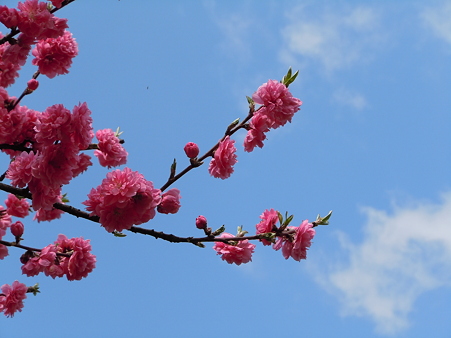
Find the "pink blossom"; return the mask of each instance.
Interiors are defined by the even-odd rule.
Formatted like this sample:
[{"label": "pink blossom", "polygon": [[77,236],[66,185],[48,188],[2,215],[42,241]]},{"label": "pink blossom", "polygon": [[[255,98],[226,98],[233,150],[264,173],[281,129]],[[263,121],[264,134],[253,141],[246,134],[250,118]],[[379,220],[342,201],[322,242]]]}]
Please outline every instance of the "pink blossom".
[{"label": "pink blossom", "polygon": [[12,285],[4,284],[1,288],[3,295],[0,295],[0,308],[4,313],[8,317],[13,317],[15,312],[21,312],[23,307],[23,301],[26,297],[26,295],[28,288],[26,285],[15,280]]},{"label": "pink blossom", "polygon": [[11,224],[11,215],[8,214],[6,209],[2,206],[0,204],[0,239],[6,234],[6,230]]},{"label": "pink blossom", "polygon": [[33,219],[38,221],[38,223],[44,221],[50,221],[61,218],[61,216],[64,212],[64,211],[54,208],[48,209],[42,209],[42,208],[37,210],[35,215]]},{"label": "pink blossom", "polygon": [[311,241],[315,234],[312,223],[309,223],[308,220],[304,220],[300,226],[296,228],[290,226],[285,229],[290,230],[295,230],[295,234],[291,237],[286,238],[284,237],[279,237],[273,247],[276,251],[282,248],[282,253],[285,259],[287,259],[291,256],[294,260],[299,261],[302,259],[306,259],[307,250],[311,245]]},{"label": "pink blossom", "polygon": [[197,144],[192,142],[188,142],[185,146],[184,148],[185,154],[186,154],[188,158],[195,158],[198,156],[199,152],[199,148]]},{"label": "pink blossom", "polygon": [[8,253],[8,248],[4,245],[0,244],[0,260],[2,260],[6,257],[8,256],[9,252]]},{"label": "pink blossom", "polygon": [[9,215],[22,218],[26,217],[29,213],[29,210],[30,206],[27,200],[24,198],[19,199],[16,195],[12,194],[8,194],[8,196],[5,202],[8,212]]},{"label": "pink blossom", "polygon": [[174,188],[162,194],[161,202],[160,203],[157,207],[157,211],[160,213],[167,214],[173,214],[177,213],[181,206],[180,203],[181,196],[180,195],[180,190]]},{"label": "pink blossom", "polygon": [[105,129],[103,130],[99,130],[96,132],[96,136],[99,141],[98,145],[98,149],[94,153],[95,156],[97,156],[101,165],[109,168],[121,165],[126,163],[128,154],[126,150],[122,146],[119,139],[111,129]]},{"label": "pink blossom", "polygon": [[46,2],[40,2],[37,0],[27,0],[23,3],[19,2],[18,7],[19,11],[19,20],[17,25],[20,31],[29,36],[40,40],[48,38],[55,38],[62,35],[66,27],[67,29],[67,19],[62,19],[54,17],[54,15],[49,12]]},{"label": "pink blossom", "polygon": [[55,6],[57,8],[61,8],[62,4],[62,2],[65,0],[51,0],[53,6]]},{"label": "pink blossom", "polygon": [[91,190],[88,195],[88,199],[82,203],[87,206],[87,210],[91,212],[91,215],[96,215],[100,217],[100,222],[108,232],[117,231],[128,229],[132,226],[147,222],[155,216],[155,207],[161,202],[160,190],[153,187],[153,183],[146,180],[142,174],[131,171],[128,167],[123,170],[116,170],[107,174],[107,176],[97,188]]},{"label": "pink blossom", "polygon": [[245,151],[250,152],[257,146],[261,148],[263,147],[263,142],[266,138],[265,133],[269,131],[270,122],[268,117],[257,112],[252,118],[250,122],[250,127],[244,141],[244,147]]},{"label": "pink blossom", "polygon": [[265,106],[259,109],[259,113],[268,116],[269,120],[272,121],[270,127],[274,129],[284,125],[288,122],[290,122],[295,112],[299,110],[303,102],[298,99],[293,97],[285,85],[275,80],[269,80],[268,82],[259,87],[252,97],[255,102]]},{"label": "pink blossom", "polygon": [[214,156],[210,163],[208,169],[211,176],[218,178],[225,179],[229,177],[234,172],[233,165],[237,162],[236,149],[234,145],[235,141],[231,140],[229,136],[226,136],[222,142],[221,141],[219,145],[214,154]]},{"label": "pink blossom", "polygon": [[[222,242],[216,242],[213,248],[217,253],[218,255],[222,255],[221,258],[226,261],[230,264],[234,263],[238,265],[243,263],[247,263],[252,260],[251,258],[255,248],[255,245],[251,243],[247,240],[236,241],[236,245],[227,244]],[[234,237],[231,233],[223,233],[218,237],[223,238],[229,238]]]},{"label": "pink blossom", "polygon": [[24,230],[24,226],[22,222],[18,221],[14,222],[16,223],[11,224],[11,225],[10,229],[13,236],[15,236],[16,239],[20,238],[23,234]]},{"label": "pink blossom", "polygon": [[[9,49],[14,48],[7,42],[3,43],[5,44],[0,45],[0,70],[1,68],[0,77],[0,87],[7,87],[13,84],[18,76],[18,72],[22,66],[18,63],[12,62],[4,56],[8,54]],[[4,37],[0,32],[0,38]]]},{"label": "pink blossom", "polygon": [[28,187],[33,197],[32,202],[32,206],[34,210],[43,209],[50,210],[53,208],[53,204],[60,202],[61,188],[60,186],[56,187],[52,187],[43,183],[41,180],[33,178],[28,185]]},{"label": "pink blossom", "polygon": [[49,107],[41,114],[39,119],[36,123],[36,141],[44,145],[53,145],[57,141],[69,141],[73,131],[73,126],[71,122],[72,117],[70,111],[61,104],[56,104]]},{"label": "pink blossom", "polygon": [[21,256],[21,261],[23,264],[21,268],[23,274],[27,275],[29,277],[35,276],[39,274],[39,273],[43,271],[43,267],[39,262],[39,257],[35,256],[34,252],[28,251]]},{"label": "pink blossom", "polygon": [[[256,225],[256,234],[259,234],[273,232],[276,224],[279,219],[278,213],[275,209],[271,209],[269,210],[265,210],[260,216],[260,217],[262,221]],[[269,245],[272,243],[271,242],[265,239],[261,239],[261,242],[265,245]]]},{"label": "pink blossom", "polygon": [[22,188],[26,186],[32,179],[32,170],[31,165],[33,162],[35,155],[33,151],[28,153],[24,151],[11,162],[7,172],[6,177],[11,180],[11,184],[16,187]]},{"label": "pink blossom", "polygon": [[7,28],[11,28],[17,26],[18,22],[18,14],[17,10],[13,8],[9,8],[6,6],[0,6],[0,22],[4,24]]},{"label": "pink blossom", "polygon": [[35,57],[32,61],[32,65],[37,65],[40,73],[50,78],[54,78],[57,75],[67,74],[72,63],[72,59],[78,54],[78,47],[76,42],[71,33],[66,30],[62,36],[55,38],[49,38],[38,42],[32,52]]},{"label": "pink blossom", "polygon": [[85,277],[95,268],[96,256],[90,253],[92,249],[89,240],[84,240],[82,237],[69,239],[64,235],[60,234],[55,244],[58,252],[67,253],[71,253],[70,257],[60,257],[60,266],[64,271],[68,280],[80,280]]},{"label": "pink blossom", "polygon": [[197,228],[200,229],[205,229],[207,226],[207,218],[201,215],[197,217],[195,223]]},{"label": "pink blossom", "polygon": [[94,136],[92,125],[93,119],[92,121],[91,112],[87,106],[86,101],[74,107],[72,117],[73,132],[72,136],[73,142],[77,145],[79,150],[83,150],[87,149],[91,142]]}]

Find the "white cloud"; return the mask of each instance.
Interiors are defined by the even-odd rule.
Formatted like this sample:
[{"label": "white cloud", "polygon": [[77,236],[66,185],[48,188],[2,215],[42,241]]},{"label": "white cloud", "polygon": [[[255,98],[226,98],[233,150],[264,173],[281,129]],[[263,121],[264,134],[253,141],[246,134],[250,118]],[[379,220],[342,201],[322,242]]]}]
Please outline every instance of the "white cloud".
[{"label": "white cloud", "polygon": [[372,49],[381,43],[379,19],[377,12],[372,8],[360,6],[346,11],[342,9],[324,10],[322,14],[313,16],[307,13],[307,7],[300,7],[292,12],[289,17],[288,24],[282,31],[284,46],[281,53],[281,59],[288,64],[301,60],[312,59],[321,62],[327,71],[331,71],[352,65],[357,62],[363,61],[370,57]]},{"label": "white cloud", "polygon": [[353,315],[370,317],[375,323],[378,331],[385,334],[391,334],[401,331],[409,326],[408,314],[412,311],[416,299],[427,291],[444,286],[451,287],[451,193],[444,194],[442,203],[434,204],[419,203],[409,207],[395,207],[393,214],[371,208],[363,209],[369,219],[364,229],[364,238],[361,244],[352,244],[345,234],[339,234],[341,245],[349,259],[347,263],[332,268],[326,273],[319,274],[318,281],[334,295],[340,299],[344,315]]},{"label": "white cloud", "polygon": [[364,109],[367,105],[367,101],[364,96],[358,93],[344,88],[340,88],[333,93],[333,99],[338,103],[344,105],[349,106],[355,109],[360,110]]},{"label": "white cloud", "polygon": [[239,57],[246,60],[251,56],[251,49],[248,42],[250,38],[250,29],[254,23],[252,21],[249,17],[245,15],[246,11],[232,13],[224,11],[217,7],[216,1],[205,1],[204,5],[207,9],[214,22],[218,27],[222,33],[224,38],[220,43],[220,47],[223,52],[234,57],[240,56]]},{"label": "white cloud", "polygon": [[426,26],[433,31],[436,36],[442,39],[451,44],[451,2],[447,2],[443,3],[443,5],[439,7],[433,8],[432,7],[426,8],[422,11],[421,16]]}]

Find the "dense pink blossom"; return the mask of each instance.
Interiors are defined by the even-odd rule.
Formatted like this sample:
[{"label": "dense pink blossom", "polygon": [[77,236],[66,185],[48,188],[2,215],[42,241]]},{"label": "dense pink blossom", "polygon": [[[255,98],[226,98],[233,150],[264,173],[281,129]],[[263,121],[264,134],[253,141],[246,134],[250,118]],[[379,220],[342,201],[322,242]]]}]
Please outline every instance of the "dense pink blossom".
[{"label": "dense pink blossom", "polygon": [[91,215],[96,215],[100,217],[100,222],[108,232],[117,231],[128,229],[132,226],[147,222],[155,216],[155,208],[161,202],[160,190],[154,188],[152,182],[145,180],[143,175],[128,168],[124,168],[124,170],[116,170],[108,173],[107,176],[97,188],[93,188],[88,195],[88,199],[82,203],[87,206],[87,210],[91,212]]},{"label": "dense pink blossom", "polygon": [[40,179],[33,178],[28,185],[28,187],[33,197],[32,202],[32,206],[34,210],[43,209],[50,210],[53,208],[53,204],[60,202],[61,190],[61,186],[53,187],[49,185],[44,184]]},{"label": "dense pink blossom", "polygon": [[19,2],[18,6],[19,12],[19,20],[17,25],[20,31],[25,34],[38,40],[49,38],[55,38],[62,35],[67,26],[67,19],[61,19],[56,17],[48,10],[46,2],[40,2],[37,0],[27,0],[23,3]]},{"label": "dense pink blossom", "polygon": [[38,262],[40,262],[39,257],[31,257],[33,258],[29,258],[25,263],[24,262],[21,268],[23,274],[29,277],[35,276],[42,272],[43,270],[43,266]]},{"label": "dense pink blossom", "polygon": [[105,129],[96,131],[96,138],[99,140],[98,145],[98,149],[94,153],[95,156],[97,156],[101,165],[109,168],[121,165],[126,163],[128,154],[121,144],[119,139],[111,129]]},{"label": "dense pink blossom", "polygon": [[63,270],[68,280],[80,280],[85,277],[95,268],[96,262],[96,256],[91,253],[91,249],[90,240],[84,240],[82,237],[69,239],[64,235],[60,234],[55,242],[57,252],[66,253],[71,253],[70,257],[60,257],[60,266]]},{"label": "dense pink blossom", "polygon": [[313,229],[313,225],[306,220],[305,219],[299,227],[294,227],[290,226],[285,229],[290,230],[296,230],[293,236],[288,238],[284,237],[279,237],[273,247],[276,251],[282,248],[282,253],[285,259],[287,259],[291,256],[294,260],[299,261],[302,259],[306,259],[307,250],[311,245],[311,241],[315,234],[315,229]]},{"label": "dense pink blossom", "polygon": [[[3,43],[5,44],[0,45],[0,87],[7,87],[13,84],[15,80],[19,75],[18,71],[19,71],[21,67],[19,63],[10,62],[8,59],[4,58],[5,55],[12,46],[7,42]],[[0,32],[0,38],[4,37]]]},{"label": "dense pink blossom", "polygon": [[0,22],[6,26],[7,28],[11,28],[17,26],[19,20],[19,16],[17,10],[14,8],[9,8],[6,6],[0,6]]},{"label": "dense pink blossom", "polygon": [[61,8],[62,2],[65,0],[51,0],[53,6],[55,6],[57,8]]},{"label": "dense pink blossom", "polygon": [[15,236],[16,239],[21,237],[23,234],[24,230],[24,226],[22,222],[18,221],[14,222],[16,223],[11,224],[11,225],[10,229],[13,236]]},{"label": "dense pink blossom", "polygon": [[6,200],[5,199],[5,204],[7,208],[7,211],[9,215],[22,218],[26,217],[29,213],[29,210],[30,206],[28,202],[25,198],[19,198],[13,194],[8,194],[8,196]]},{"label": "dense pink blossom", "polygon": [[67,74],[72,63],[72,59],[78,54],[78,45],[70,32],[66,31],[62,36],[55,38],[49,38],[38,42],[32,52],[35,57],[32,61],[32,65],[37,65],[40,73],[50,78],[53,78],[58,75]]},{"label": "dense pink blossom", "polygon": [[200,215],[200,216],[197,217],[195,223],[197,228],[200,229],[205,229],[207,225],[207,220],[205,216]]},{"label": "dense pink blossom", "polygon": [[49,107],[41,114],[39,119],[36,123],[35,129],[36,131],[36,141],[41,144],[46,145],[53,145],[57,141],[65,141],[70,140],[70,137],[73,131],[71,112],[61,104],[56,104]]},{"label": "dense pink blossom", "polygon": [[259,87],[252,97],[253,100],[258,104],[264,105],[265,106],[258,110],[258,113],[268,116],[269,120],[272,121],[270,127],[274,129],[284,125],[288,122],[290,122],[295,112],[299,110],[303,102],[298,99],[293,97],[285,85],[275,80],[269,80],[268,82]]},{"label": "dense pink blossom", "polygon": [[199,148],[197,144],[192,142],[188,142],[185,146],[184,148],[185,154],[186,154],[188,158],[195,158],[198,156],[199,152]]},{"label": "dense pink blossom", "polygon": [[26,186],[32,179],[32,168],[31,166],[35,157],[34,151],[28,153],[24,151],[11,162],[7,172],[6,177],[11,180],[11,184],[16,187],[22,188]]},{"label": "dense pink blossom", "polygon": [[269,122],[270,122],[268,117],[264,115],[256,113],[252,118],[249,124],[251,129],[249,129],[244,141],[244,147],[245,151],[250,152],[257,146],[261,148],[263,147],[263,142],[266,138],[265,133],[269,131]]},{"label": "dense pink blossom", "polygon": [[12,285],[5,284],[1,286],[1,290],[3,295],[0,295],[0,311],[3,311],[7,317],[13,317],[16,311],[22,312],[23,305],[23,301],[26,297],[26,295],[28,288],[26,285],[15,280]]},{"label": "dense pink blossom", "polygon": [[[273,232],[276,224],[279,219],[278,212],[273,209],[269,209],[271,210],[266,210],[260,215],[261,221],[261,222],[256,225],[256,234],[259,234]],[[271,242],[265,239],[261,239],[261,242],[265,245],[269,245],[272,243]]]},{"label": "dense pink blossom", "polygon": [[73,142],[77,145],[79,150],[83,150],[87,149],[91,142],[94,136],[92,125],[93,119],[92,121],[91,113],[85,101],[74,107],[72,115],[73,134],[72,135]]},{"label": "dense pink blossom", "polygon": [[214,154],[214,156],[210,163],[208,169],[211,176],[218,178],[225,179],[229,177],[234,171],[233,165],[237,163],[236,149],[234,145],[235,141],[231,140],[229,136],[226,136],[222,142],[221,141],[219,145]]},{"label": "dense pink blossom", "polygon": [[[255,248],[255,245],[251,243],[247,240],[240,240],[242,241],[237,241],[236,245],[227,244],[222,242],[216,242],[213,248],[222,259],[226,261],[230,264],[234,263],[238,265],[243,263],[247,263],[252,260],[251,258]],[[229,238],[234,237],[231,233],[223,233],[218,237],[223,238]]]},{"label": "dense pink blossom", "polygon": [[65,212],[63,211],[55,208],[47,209],[42,209],[42,208],[37,210],[33,220],[37,220],[39,222],[46,221],[50,221],[61,218],[61,215]]},{"label": "dense pink blossom", "polygon": [[157,207],[157,211],[160,213],[167,214],[173,214],[177,213],[181,206],[180,203],[181,196],[180,195],[180,191],[174,188],[162,194],[160,203]]}]

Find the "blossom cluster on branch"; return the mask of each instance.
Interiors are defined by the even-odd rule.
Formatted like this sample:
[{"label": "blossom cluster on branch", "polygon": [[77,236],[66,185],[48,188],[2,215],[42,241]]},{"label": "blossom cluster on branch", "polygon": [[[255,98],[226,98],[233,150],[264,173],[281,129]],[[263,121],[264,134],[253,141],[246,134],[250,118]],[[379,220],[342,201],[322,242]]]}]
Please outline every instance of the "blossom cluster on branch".
[{"label": "blossom cluster on branch", "polygon": [[[55,0],[48,3],[37,0],[26,0],[15,8],[0,6],[0,21],[9,31],[7,35],[0,34],[0,150],[12,160],[5,173],[0,176],[0,189],[8,193],[4,207],[0,205],[0,261],[8,256],[8,248],[13,247],[25,251],[20,259],[22,273],[29,277],[42,273],[53,278],[65,276],[69,281],[80,280],[92,272],[96,265],[96,257],[92,252],[90,241],[81,237],[68,239],[63,233],[58,235],[56,241],[42,248],[35,248],[23,245],[26,226],[13,218],[24,219],[34,212],[33,220],[40,222],[58,219],[64,212],[98,223],[115,236],[125,236],[122,231],[144,234],[176,243],[190,243],[202,247],[207,242],[214,242],[213,249],[224,261],[238,265],[250,262],[256,247],[251,241],[255,240],[282,252],[284,258],[305,259],[315,233],[314,227],[328,223],[331,213],[312,222],[305,220],[298,226],[290,226],[293,216],[284,215],[273,209],[265,210],[255,228],[255,235],[249,235],[240,226],[236,235],[226,232],[224,225],[215,230],[208,226],[207,218],[201,215],[192,223],[205,234],[201,237],[180,237],[155,230],[136,227],[153,219],[157,213],[174,214],[180,210],[181,191],[176,188],[167,189],[191,170],[203,165],[206,159],[211,158],[208,167],[209,175],[225,180],[233,174],[237,158],[235,142],[231,137],[239,130],[247,130],[243,145],[245,152],[252,152],[257,147],[262,148],[267,133],[291,121],[303,103],[291,94],[288,88],[298,75],[289,70],[281,81],[270,80],[259,87],[249,100],[249,112],[243,120],[236,119],[226,129],[224,134],[215,145],[201,156],[199,146],[193,142],[186,143],[184,150],[190,164],[177,173],[177,161],[172,163],[168,180],[159,188],[140,173],[127,167],[110,171],[97,187],[92,188],[83,204],[86,211],[69,206],[63,188],[93,165],[89,152],[93,150],[101,166],[112,168],[126,164],[128,154],[124,147],[118,130],[104,129],[94,132],[92,125],[92,114],[86,103],[78,103],[71,111],[58,102],[40,113],[21,104],[24,97],[37,91],[39,87],[38,77],[42,74],[50,78],[68,73],[73,59],[78,53],[77,43],[68,29],[67,20],[58,18],[53,14],[75,0]],[[0,312],[11,317],[22,308],[26,293],[39,293],[38,286],[29,287],[15,280],[11,285],[2,285],[0,295]],[[10,96],[6,88],[14,83],[31,52],[37,70],[26,83],[23,93],[18,97]],[[3,238],[10,234],[14,240],[7,241]],[[92,143],[95,135],[98,142]],[[2,183],[7,178],[10,184]]]}]

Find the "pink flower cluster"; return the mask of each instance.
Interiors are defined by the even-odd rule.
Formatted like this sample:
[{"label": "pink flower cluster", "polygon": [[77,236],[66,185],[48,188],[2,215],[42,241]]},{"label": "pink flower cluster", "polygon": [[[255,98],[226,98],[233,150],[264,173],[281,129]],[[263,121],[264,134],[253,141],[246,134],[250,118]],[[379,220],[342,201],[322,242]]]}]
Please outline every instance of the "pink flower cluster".
[{"label": "pink flower cluster", "polygon": [[131,171],[128,167],[121,171],[118,169],[107,174],[107,176],[97,188],[93,188],[88,195],[88,199],[82,203],[87,206],[87,210],[93,215],[100,216],[100,222],[108,232],[121,231],[125,229],[129,229],[134,225],[145,223],[154,217],[156,213],[155,208],[161,201],[160,190],[154,188],[152,182],[146,180],[141,173]]},{"label": "pink flower cluster", "polygon": [[72,59],[78,54],[78,46],[70,32],[66,31],[62,36],[55,38],[49,38],[39,41],[32,53],[36,58],[32,60],[32,64],[37,66],[40,73],[50,78],[53,78],[57,75],[67,74],[72,63]]},{"label": "pink flower cluster", "polygon": [[5,284],[1,286],[0,301],[0,312],[4,312],[7,317],[13,317],[15,312],[21,312],[23,307],[23,301],[26,297],[26,294],[28,289],[26,285],[15,280],[12,285]]},{"label": "pink flower cluster", "polygon": [[30,206],[27,200],[23,198],[19,199],[18,197],[13,194],[8,194],[8,198],[5,200],[5,204],[7,208],[7,211],[9,215],[21,218],[28,216]]},{"label": "pink flower cluster", "polygon": [[[304,220],[300,226],[298,227],[289,226],[285,228],[285,233],[279,233],[276,224],[279,219],[278,212],[273,209],[265,210],[260,217],[262,221],[256,225],[256,234],[273,233],[277,234],[277,238],[272,248],[279,251],[282,247],[282,255],[287,259],[291,256],[294,260],[299,261],[306,258],[307,249],[311,246],[311,241],[315,235],[315,231],[313,228],[313,224],[308,222],[308,220]],[[262,238],[261,241],[264,245],[271,245],[270,241]]]},{"label": "pink flower cluster", "polygon": [[273,247],[276,251],[282,248],[282,253],[285,259],[287,259],[291,256],[294,260],[299,261],[302,259],[306,259],[307,250],[311,245],[311,241],[315,235],[315,231],[312,226],[313,225],[307,221],[309,220],[304,220],[299,227],[292,227],[290,226],[286,228],[295,231],[293,236],[286,237],[279,237]]},{"label": "pink flower cluster", "polygon": [[91,248],[90,241],[82,238],[73,238],[69,239],[64,235],[60,234],[55,242],[43,248],[39,254],[34,254],[29,251],[22,256],[21,261],[24,263],[22,267],[22,273],[28,276],[34,276],[43,271],[46,276],[50,276],[53,278],[66,276],[69,281],[80,280],[88,275],[95,268],[96,262],[96,256],[91,253]]},{"label": "pink flower cluster", "polygon": [[292,96],[288,89],[284,84],[274,80],[269,80],[268,82],[259,87],[252,97],[255,103],[264,105],[255,112],[249,124],[250,127],[244,141],[244,147],[245,151],[250,152],[257,146],[263,148],[263,142],[266,138],[266,133],[271,129],[275,129],[286,124],[287,122],[291,122],[293,116],[300,108],[303,102]]},{"label": "pink flower cluster", "polygon": [[122,165],[126,163],[128,154],[121,144],[119,139],[111,129],[105,129],[103,130],[98,130],[96,133],[96,138],[99,140],[98,145],[98,150],[95,150],[94,155],[99,158],[99,162],[102,166],[110,168]]},{"label": "pink flower cluster", "polygon": [[213,158],[210,163],[208,169],[211,176],[218,178],[225,179],[229,177],[234,171],[233,165],[237,163],[236,149],[234,145],[235,141],[231,140],[229,136],[226,136],[222,142],[221,141],[219,145],[214,154]]},{"label": "pink flower cluster", "polygon": [[[19,152],[12,154],[13,160],[8,169],[6,177],[10,179],[13,186],[22,188],[27,186],[33,196],[32,205],[35,211],[41,209],[52,210],[54,203],[61,202],[61,187],[83,172],[92,164],[89,156],[80,152],[88,147],[93,137],[91,112],[85,103],[75,106],[72,113],[61,104],[54,105],[48,108],[42,114],[32,111],[15,109],[10,112],[0,111],[0,120],[9,121],[9,132],[0,143],[14,144],[26,142],[30,145],[29,151]],[[22,138],[16,135],[25,130]],[[24,134],[28,139],[22,140]]]},{"label": "pink flower cluster", "polygon": [[[234,263],[238,265],[252,261],[251,258],[255,248],[255,245],[251,243],[247,240],[242,240],[232,244],[228,244],[221,242],[216,242],[213,248],[217,253],[219,255],[221,255],[221,259],[226,261],[230,264]],[[229,233],[222,233],[218,238],[233,238],[234,236]]]},{"label": "pink flower cluster", "polygon": [[[44,74],[50,77],[60,74],[67,73],[67,69],[71,63],[71,59],[76,55],[77,49],[75,42],[65,30],[68,26],[67,19],[61,19],[54,16],[49,10],[46,2],[40,2],[37,0],[26,0],[24,3],[20,2],[17,9],[4,6],[0,6],[0,22],[4,24],[7,28],[17,27],[21,33],[17,39],[13,39],[6,42],[0,46],[0,86],[6,87],[14,83],[20,69],[24,65],[32,45],[37,43],[38,45],[33,53],[36,57],[34,64],[39,64],[39,71]],[[61,0],[54,0],[53,2],[56,7],[61,7]],[[4,37],[0,33],[0,38]]]}]

